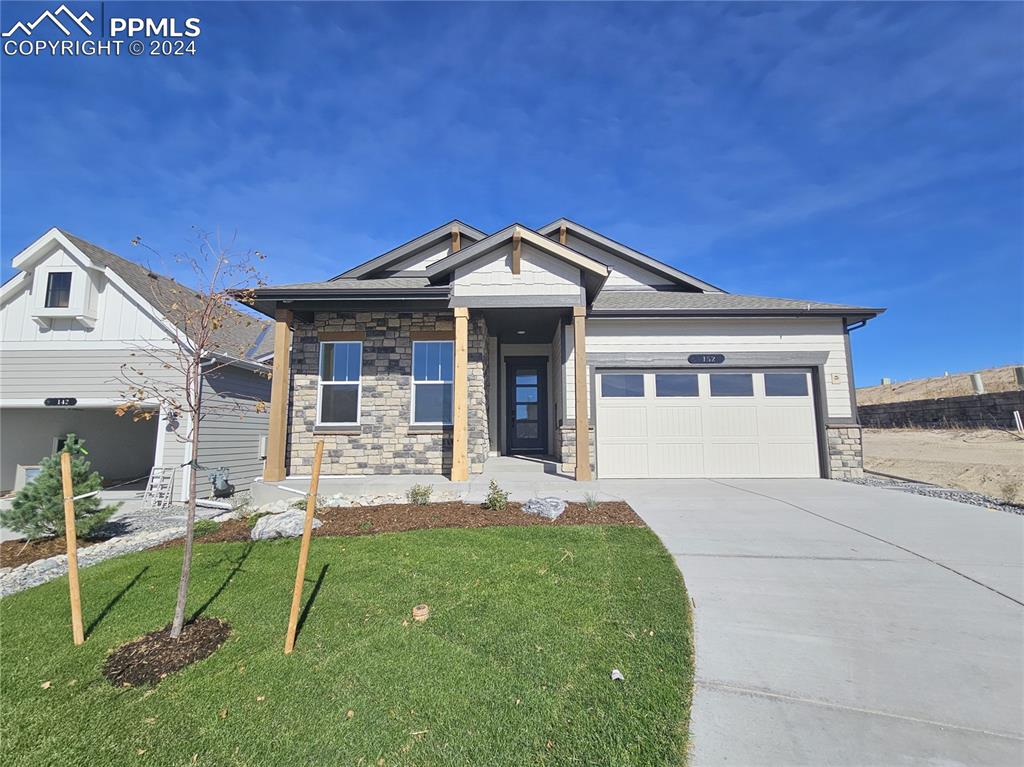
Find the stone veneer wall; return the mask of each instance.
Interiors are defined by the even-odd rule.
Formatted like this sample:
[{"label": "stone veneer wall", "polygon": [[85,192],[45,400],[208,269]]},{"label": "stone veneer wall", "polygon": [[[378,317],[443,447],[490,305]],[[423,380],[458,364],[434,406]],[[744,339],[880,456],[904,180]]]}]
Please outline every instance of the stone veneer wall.
[{"label": "stone veneer wall", "polygon": [[[555,456],[560,460],[563,471],[571,473],[575,471],[576,465],[576,456],[575,427],[573,423],[560,425],[556,430],[555,437],[556,444],[555,449]],[[590,439],[589,438],[592,471],[596,468],[595,455],[596,448],[594,426],[590,425],[589,429]]]},{"label": "stone veneer wall", "polygon": [[851,479],[863,477],[863,456],[861,426],[853,424],[849,425],[828,425],[826,430],[831,479]]},{"label": "stone veneer wall", "polygon": [[[295,326],[291,356],[292,371],[287,462],[288,474],[307,475],[311,472],[315,440],[323,438],[325,445],[322,473],[327,475],[366,474],[449,474],[451,466],[452,427],[436,428],[411,426],[412,333],[420,332],[454,331],[454,316],[449,312],[386,312],[326,313],[316,313],[314,322]],[[319,332],[364,332],[360,423],[359,427],[316,427],[317,386],[319,373]],[[469,318],[468,380],[469,460],[471,473],[481,473],[488,451],[486,323],[481,315]]]},{"label": "stone veneer wall", "polygon": [[860,422],[867,428],[900,428],[905,427],[944,428],[979,428],[1016,429],[1013,412],[1018,410],[1024,417],[1024,390],[1000,392],[858,406]]}]

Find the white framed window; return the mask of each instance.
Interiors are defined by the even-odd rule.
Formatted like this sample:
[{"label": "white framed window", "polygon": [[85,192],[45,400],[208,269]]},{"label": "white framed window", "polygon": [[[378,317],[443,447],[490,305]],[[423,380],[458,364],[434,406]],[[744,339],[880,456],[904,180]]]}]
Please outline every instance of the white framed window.
[{"label": "white framed window", "polygon": [[45,308],[66,308],[70,307],[72,273],[68,271],[48,272],[44,304]]},{"label": "white framed window", "polygon": [[361,393],[361,371],[362,341],[345,341],[343,342],[320,342],[320,360],[317,407],[317,425],[358,425],[359,421]]},{"label": "white framed window", "polygon": [[454,366],[454,341],[413,341],[412,409],[411,422],[416,425],[450,425],[452,421],[452,409]]}]

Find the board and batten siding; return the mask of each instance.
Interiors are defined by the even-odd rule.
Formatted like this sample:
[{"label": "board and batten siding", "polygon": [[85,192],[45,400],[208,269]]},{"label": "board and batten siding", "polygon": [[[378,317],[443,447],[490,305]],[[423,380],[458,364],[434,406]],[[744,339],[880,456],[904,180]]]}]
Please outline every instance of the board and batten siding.
[{"label": "board and batten siding", "polygon": [[261,438],[267,436],[269,420],[268,409],[257,409],[257,403],[270,404],[270,380],[260,373],[235,367],[222,367],[204,376],[202,394],[205,413],[201,422],[199,436],[200,443],[198,461],[203,468],[196,477],[201,498],[213,494],[208,475],[210,471],[222,467],[230,470],[230,480],[238,492],[248,490],[251,482],[262,474]]},{"label": "board and batten siding", "polygon": [[[587,318],[587,355],[598,353],[716,353],[755,352],[784,354],[794,352],[826,352],[828,356],[824,366],[825,407],[828,418],[848,418],[852,415],[843,321],[839,318],[673,319],[640,319],[634,320]],[[567,352],[563,375],[567,419],[575,418],[574,388],[575,384],[574,342],[571,324],[562,332]],[[592,401],[588,390],[588,406],[592,410]]]},{"label": "board and batten siding", "polygon": [[479,296],[483,297],[504,296],[555,296],[578,297],[580,293],[580,274],[578,268],[558,258],[553,257],[523,242],[520,253],[520,274],[516,275],[511,272],[512,245],[508,244],[485,256],[457,268],[454,275],[452,295],[458,297]]},{"label": "board and batten siding", "polygon": [[10,344],[25,342],[36,344],[56,344],[78,341],[88,341],[90,346],[98,343],[123,341],[128,338],[137,341],[153,341],[167,338],[167,331],[161,326],[152,310],[135,302],[99,272],[78,266],[63,250],[58,250],[41,262],[35,269],[67,268],[72,274],[72,280],[91,279],[97,294],[97,315],[95,326],[90,329],[79,322],[68,318],[52,319],[48,328],[41,328],[31,317],[35,304],[32,292],[32,280],[20,276],[13,278],[23,280],[23,286],[3,304],[0,338],[6,352]]}]

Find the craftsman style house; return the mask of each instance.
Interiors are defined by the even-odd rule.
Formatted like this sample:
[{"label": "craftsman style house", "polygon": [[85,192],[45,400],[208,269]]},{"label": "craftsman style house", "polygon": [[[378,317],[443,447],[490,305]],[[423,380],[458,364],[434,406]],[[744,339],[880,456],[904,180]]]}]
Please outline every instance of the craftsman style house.
[{"label": "craftsman style house", "polygon": [[[158,356],[176,349],[175,338],[188,332],[182,314],[196,303],[195,293],[176,281],[54,227],[12,259],[16,273],[0,288],[0,493],[17,489],[32,477],[41,459],[58,451],[69,431],[85,439],[91,462],[109,484],[139,479],[142,486],[153,468],[159,468],[169,501],[183,500],[188,481],[190,428],[187,414],[173,412],[155,402],[141,402],[152,417],[136,418],[115,412],[128,400],[130,385],[122,378],[125,364],[154,380],[166,380],[169,388],[183,383],[181,374],[161,363]],[[241,490],[262,473],[267,416],[252,405],[269,398],[270,322],[226,307],[202,376],[204,410],[198,464],[228,471],[231,483]],[[201,495],[210,492],[209,474],[204,470],[196,477]]]},{"label": "craftsman style house", "polygon": [[276,320],[274,368],[265,481],[310,475],[314,441],[325,440],[324,474],[447,473],[456,481],[482,471],[489,455],[544,456],[577,478],[756,477],[846,477],[861,473],[860,436],[852,381],[849,332],[883,310],[805,301],[732,294],[571,221],[562,219],[535,230],[515,223],[491,235],[455,220],[324,282],[259,288],[255,308]]}]

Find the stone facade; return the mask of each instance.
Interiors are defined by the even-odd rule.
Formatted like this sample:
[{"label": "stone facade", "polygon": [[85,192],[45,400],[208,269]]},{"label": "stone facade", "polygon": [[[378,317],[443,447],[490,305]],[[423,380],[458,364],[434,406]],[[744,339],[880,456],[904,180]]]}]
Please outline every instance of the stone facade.
[{"label": "stone facade", "polygon": [[[411,425],[412,385],[412,336],[416,333],[454,333],[454,318],[451,312],[374,312],[316,314],[313,323],[298,324],[294,331],[291,358],[292,375],[290,395],[287,473],[306,476],[311,472],[315,441],[322,438],[325,443],[322,473],[326,475],[369,474],[448,474],[452,464],[452,427],[420,427]],[[317,388],[319,372],[319,333],[364,333],[361,381],[360,425],[351,427],[316,427]],[[471,473],[481,473],[488,451],[486,323],[481,315],[471,315],[469,320],[468,379],[469,463]]]},{"label": "stone facade", "polygon": [[[575,473],[576,463],[576,436],[574,423],[558,425],[555,431],[555,457],[561,462],[562,470],[568,473]],[[592,471],[596,470],[596,437],[593,425],[590,425],[589,430],[590,437],[589,441]]]},{"label": "stone facade", "polygon": [[845,425],[828,425],[826,430],[831,479],[854,479],[863,477],[863,456],[861,426],[855,424]]}]

